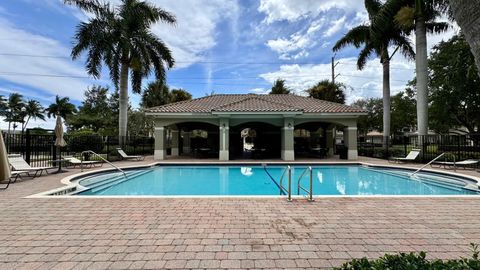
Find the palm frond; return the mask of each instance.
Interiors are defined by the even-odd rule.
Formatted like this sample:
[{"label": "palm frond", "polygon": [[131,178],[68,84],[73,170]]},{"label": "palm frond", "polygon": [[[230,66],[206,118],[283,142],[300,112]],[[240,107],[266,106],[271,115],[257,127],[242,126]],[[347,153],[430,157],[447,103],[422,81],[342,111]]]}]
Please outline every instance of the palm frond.
[{"label": "palm frond", "polygon": [[365,67],[366,63],[369,58],[375,51],[374,46],[373,48],[372,44],[367,44],[360,52],[357,61],[357,67],[360,71],[361,70]]},{"label": "palm frond", "polygon": [[442,33],[450,29],[451,25],[447,22],[427,22],[426,25],[427,31],[430,33],[435,33],[437,34]]},{"label": "palm frond", "polygon": [[348,45],[352,45],[358,48],[363,44],[365,44],[369,38],[369,27],[365,25],[361,25],[353,28],[344,35],[341,39],[337,41],[333,48],[333,51],[338,51],[347,46]]}]

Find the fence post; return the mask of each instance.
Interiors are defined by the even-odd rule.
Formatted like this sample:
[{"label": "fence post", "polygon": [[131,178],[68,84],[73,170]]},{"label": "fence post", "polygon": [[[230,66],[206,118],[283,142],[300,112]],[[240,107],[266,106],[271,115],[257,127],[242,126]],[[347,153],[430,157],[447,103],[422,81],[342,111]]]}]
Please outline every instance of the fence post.
[{"label": "fence post", "polygon": [[109,147],[109,136],[107,136],[109,135],[105,136],[106,150],[107,152],[106,159],[109,160],[109,156],[110,152]]},{"label": "fence post", "polygon": [[26,140],[25,157],[25,161],[29,164],[30,164],[31,158],[31,136],[30,131],[28,128],[26,131]]}]

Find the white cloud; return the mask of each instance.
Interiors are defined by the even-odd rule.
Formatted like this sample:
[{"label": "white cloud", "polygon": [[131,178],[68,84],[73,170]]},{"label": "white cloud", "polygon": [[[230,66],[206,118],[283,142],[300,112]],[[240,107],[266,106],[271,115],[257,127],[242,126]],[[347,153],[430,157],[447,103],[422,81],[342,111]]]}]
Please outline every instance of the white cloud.
[{"label": "white cloud", "polygon": [[249,92],[256,94],[264,95],[269,93],[271,90],[272,89],[258,88],[252,88],[254,89],[250,89]]},{"label": "white cloud", "polygon": [[[216,45],[216,28],[218,23],[224,20],[228,20],[235,36],[240,9],[236,0],[211,0],[207,1],[189,0],[174,1],[168,0],[150,0],[151,3],[172,13],[176,16],[177,22],[175,26],[170,25],[163,23],[159,23],[153,26],[152,31],[165,41],[171,50],[176,61],[175,68],[182,68],[190,65],[205,58],[204,53]],[[112,3],[118,4],[120,0],[111,0]]]},{"label": "white cloud", "polygon": [[364,1],[340,0],[306,0],[302,1],[294,0],[296,1],[288,0],[262,0],[257,10],[266,14],[265,22],[269,24],[278,21],[296,21],[303,18],[310,17],[314,17],[320,13],[335,8],[342,9],[348,12],[358,12],[364,10]]},{"label": "white cloud", "polygon": [[324,34],[323,37],[329,37],[333,35],[339,31],[344,28],[346,19],[346,17],[344,16],[340,18],[331,22],[330,27]]},{"label": "white cloud", "polygon": [[[62,96],[68,96],[73,99],[81,100],[83,96],[83,92],[87,87],[91,80],[87,78],[54,77],[38,76],[27,76],[22,74],[26,73],[31,74],[39,74],[43,75],[48,74],[84,77],[86,74],[81,66],[74,63],[68,58],[21,57],[4,55],[0,63],[0,78],[10,82],[43,90],[53,95],[58,94]],[[64,46],[55,40],[31,33],[16,27],[4,19],[0,19],[0,51],[12,54],[33,55],[63,55],[68,56],[70,53],[70,48]]]}]

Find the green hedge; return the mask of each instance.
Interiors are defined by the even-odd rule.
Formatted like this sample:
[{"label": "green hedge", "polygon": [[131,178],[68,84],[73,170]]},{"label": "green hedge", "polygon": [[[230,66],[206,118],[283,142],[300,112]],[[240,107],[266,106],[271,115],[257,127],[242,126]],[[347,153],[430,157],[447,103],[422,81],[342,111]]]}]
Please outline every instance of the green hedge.
[{"label": "green hedge", "polygon": [[387,254],[380,258],[370,260],[366,258],[356,259],[346,263],[339,268],[334,268],[338,270],[475,270],[480,269],[480,264],[479,253],[476,245],[472,244],[473,254],[471,258],[462,258],[451,260],[426,260],[426,252],[414,253],[403,253],[391,255]]}]

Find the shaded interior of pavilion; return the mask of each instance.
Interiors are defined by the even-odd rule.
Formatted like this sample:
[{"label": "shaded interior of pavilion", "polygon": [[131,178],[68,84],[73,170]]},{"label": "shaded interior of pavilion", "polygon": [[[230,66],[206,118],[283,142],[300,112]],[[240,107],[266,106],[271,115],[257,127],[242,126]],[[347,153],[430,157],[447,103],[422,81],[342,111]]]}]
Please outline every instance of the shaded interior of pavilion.
[{"label": "shaded interior of pavilion", "polygon": [[[252,121],[234,126],[230,126],[228,131],[229,137],[229,160],[244,160],[248,159],[259,160],[265,159],[272,160],[281,160],[282,142],[282,127],[273,125],[265,122],[256,122]],[[201,122],[185,122],[173,125],[166,128],[166,142],[167,158],[206,159],[218,159],[221,141],[219,129],[219,126],[213,124]],[[295,159],[307,158],[316,159],[325,159],[334,157],[337,153],[336,148],[340,149],[343,147],[342,132],[344,126],[325,122],[309,122],[305,123],[294,125],[294,151]]]}]

